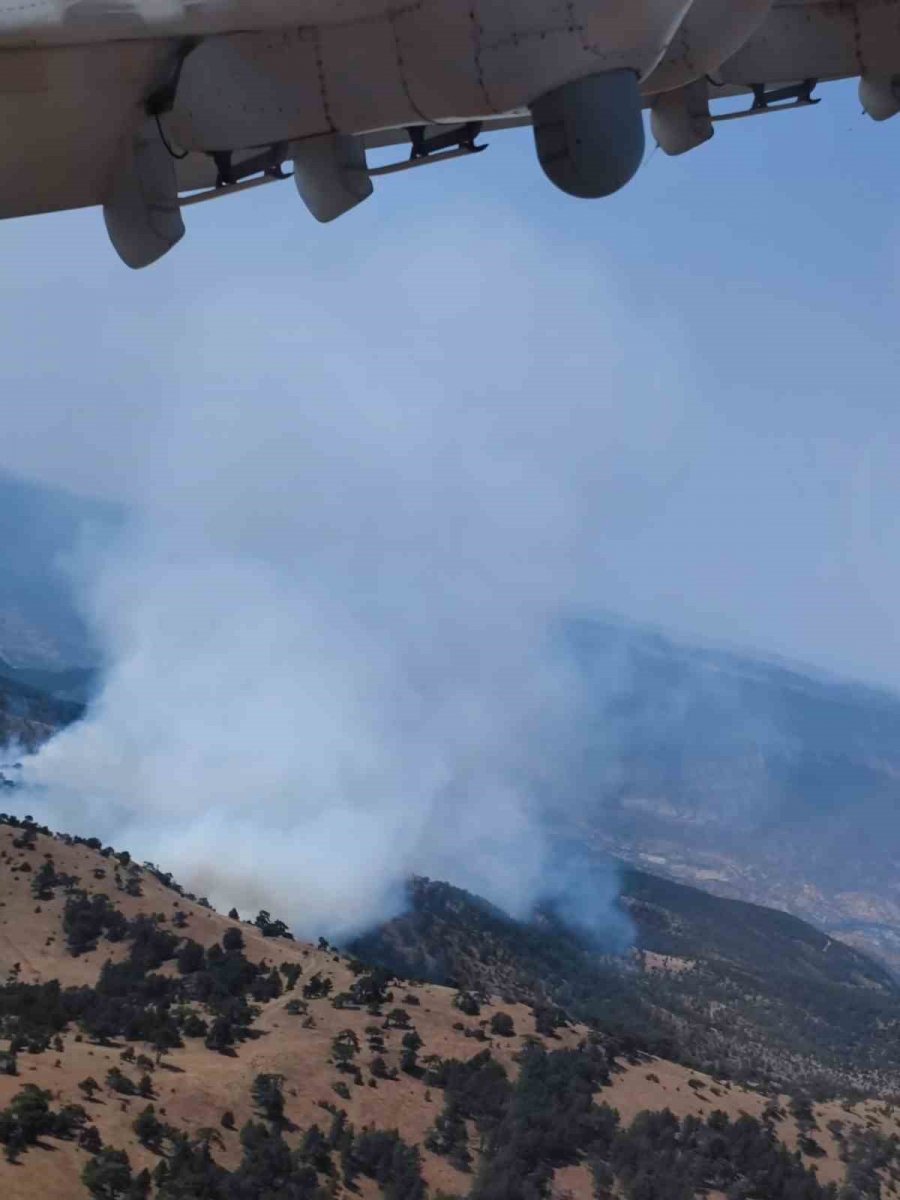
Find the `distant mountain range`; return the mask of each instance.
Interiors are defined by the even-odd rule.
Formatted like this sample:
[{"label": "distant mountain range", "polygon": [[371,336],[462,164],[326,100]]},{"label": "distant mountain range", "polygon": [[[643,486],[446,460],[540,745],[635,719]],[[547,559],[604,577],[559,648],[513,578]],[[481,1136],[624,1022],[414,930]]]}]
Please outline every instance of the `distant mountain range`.
[{"label": "distant mountain range", "polygon": [[79,497],[0,472],[0,658],[12,667],[58,670],[95,664],[99,655],[75,599],[74,574],[78,566],[79,552],[88,545],[109,536],[122,518],[111,505]]},{"label": "distant mountain range", "polygon": [[[559,751],[546,801],[550,823],[563,842],[577,840],[582,847],[718,893],[785,909],[900,969],[900,695],[751,656],[691,646],[658,633],[606,619],[569,622],[564,638],[583,683],[583,706],[564,751]],[[51,731],[52,723],[28,715],[22,687],[75,706],[89,698],[99,654],[75,602],[70,565],[79,559],[78,547],[114,532],[123,518],[114,508],[0,474],[0,691],[16,699],[6,705],[17,721],[33,720],[28,737]]]},{"label": "distant mountain range", "polygon": [[[0,749],[11,744],[27,751],[36,749],[61,728],[80,718],[84,711],[83,701],[88,694],[92,675],[91,671],[77,670],[55,673],[47,671],[18,671],[0,660]],[[0,784],[4,777],[0,773]]]},{"label": "distant mountain range", "polygon": [[685,647],[661,635],[595,622],[582,622],[573,632],[577,660],[585,678],[588,709],[578,766],[557,813],[561,830],[587,846],[706,889],[792,911],[900,969],[900,698],[890,692],[813,675],[739,654]]}]

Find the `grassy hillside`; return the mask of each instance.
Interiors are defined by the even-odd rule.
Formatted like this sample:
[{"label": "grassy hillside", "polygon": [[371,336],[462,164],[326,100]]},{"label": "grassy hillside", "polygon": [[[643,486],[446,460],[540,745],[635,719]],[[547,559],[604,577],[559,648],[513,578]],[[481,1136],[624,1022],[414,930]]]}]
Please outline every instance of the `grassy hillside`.
[{"label": "grassy hillside", "polygon": [[573,1017],[618,1034],[622,1038],[716,1073],[773,1086],[804,1086],[820,1094],[844,1090],[900,1090],[900,989],[887,970],[794,917],[753,905],[723,899],[634,870],[625,871],[621,903],[635,924],[637,953],[626,960],[605,956],[589,938],[563,925],[550,910],[540,911],[529,925],[516,922],[478,898],[444,884],[417,879],[411,886],[409,912],[354,944],[356,953],[424,978],[498,990],[519,999],[560,1007]]},{"label": "grassy hillside", "polygon": [[833,1200],[849,1173],[860,1185],[854,1196],[892,1194],[898,1126],[894,1108],[882,1101],[824,1105],[761,1093],[631,1050],[574,1022],[549,1021],[543,1008],[494,995],[394,978],[330,948],[296,942],[266,913],[253,922],[219,915],[156,868],[93,842],[60,837],[8,818],[0,826],[0,1095],[0,1194],[7,1200],[116,1200],[332,1200],[336,1198],[515,1200],[691,1200],[699,1194],[779,1200]]}]

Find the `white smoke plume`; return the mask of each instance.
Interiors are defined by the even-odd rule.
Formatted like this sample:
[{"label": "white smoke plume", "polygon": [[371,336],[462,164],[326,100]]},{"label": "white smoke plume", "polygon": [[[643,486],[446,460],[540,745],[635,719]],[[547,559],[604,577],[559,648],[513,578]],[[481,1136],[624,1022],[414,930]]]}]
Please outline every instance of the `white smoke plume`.
[{"label": "white smoke plume", "polygon": [[424,229],[410,234],[410,258],[377,249],[366,262],[333,267],[310,289],[290,270],[257,287],[244,276],[228,294],[182,301],[154,326],[163,352],[153,364],[159,408],[134,481],[135,518],[126,540],[97,568],[89,606],[110,662],[104,688],[85,721],[58,736],[27,768],[33,810],[55,826],[88,831],[159,863],[219,905],[269,909],[302,932],[343,936],[397,910],[403,881],[412,871],[452,880],[521,914],[541,894],[551,859],[533,797],[564,774],[567,732],[578,707],[577,687],[553,644],[552,627],[569,608],[602,597],[604,574],[596,551],[606,523],[638,520],[649,491],[667,486],[658,464],[678,461],[678,370],[664,329],[644,320],[636,358],[629,310],[560,246],[544,252],[503,213],[501,240],[482,236],[480,213],[471,219],[469,256],[441,250]]}]

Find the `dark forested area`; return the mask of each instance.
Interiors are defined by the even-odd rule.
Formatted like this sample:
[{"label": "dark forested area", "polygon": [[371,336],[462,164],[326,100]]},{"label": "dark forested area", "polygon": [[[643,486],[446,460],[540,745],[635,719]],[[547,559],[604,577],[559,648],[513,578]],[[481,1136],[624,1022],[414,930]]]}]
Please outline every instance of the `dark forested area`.
[{"label": "dark forested area", "polygon": [[[610,956],[595,939],[563,922],[551,907],[537,911],[530,923],[516,922],[487,902],[449,885],[418,879],[410,884],[408,913],[354,942],[354,953],[414,977],[495,991],[533,1004],[561,1008],[567,1015],[646,1049],[737,1080],[790,1087],[801,1085],[817,1093],[896,1090],[900,1076],[900,988],[884,968],[794,917],[754,905],[723,899],[637,871],[624,871],[621,903],[635,924],[636,955]],[[642,970],[641,951],[676,960],[677,969]]]}]

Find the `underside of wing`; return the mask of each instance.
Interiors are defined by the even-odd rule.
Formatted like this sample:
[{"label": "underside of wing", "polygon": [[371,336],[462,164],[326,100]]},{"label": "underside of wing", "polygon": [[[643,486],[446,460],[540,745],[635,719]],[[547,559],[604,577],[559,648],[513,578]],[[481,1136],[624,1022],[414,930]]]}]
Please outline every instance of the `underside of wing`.
[{"label": "underside of wing", "polygon": [[[113,243],[131,265],[145,265],[183,234],[180,208],[293,176],[300,197],[318,220],[332,220],[372,195],[374,179],[480,152],[485,132],[533,124],[538,160],[551,181],[574,197],[600,198],[625,185],[639,168],[645,143],[642,110],[650,107],[653,136],[668,154],[681,154],[709,142],[718,124],[740,117],[766,115],[818,103],[817,86],[827,80],[860,76],[863,107],[879,121],[900,112],[900,0],[629,0],[458,0],[87,0],[0,0],[0,218],[104,204]],[[368,152],[391,144],[402,148],[395,161],[373,167]],[[751,97],[743,111],[722,111],[721,100],[745,94]]]},{"label": "underside of wing", "polygon": [[382,18],[396,6],[388,0],[0,0],[0,45],[73,45],[87,42],[165,37],[200,37],[250,29],[256,30],[305,26],[323,26]]}]

